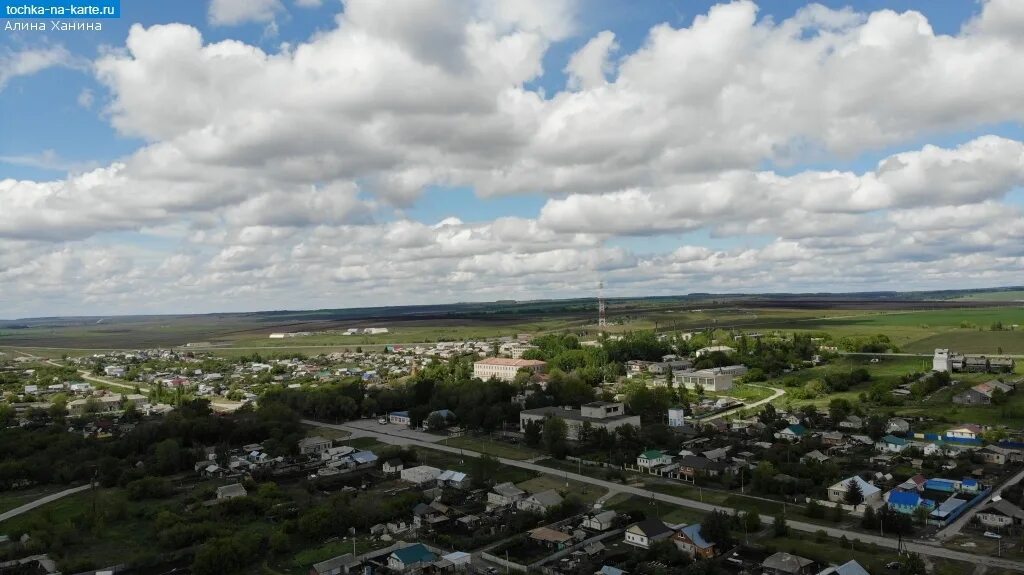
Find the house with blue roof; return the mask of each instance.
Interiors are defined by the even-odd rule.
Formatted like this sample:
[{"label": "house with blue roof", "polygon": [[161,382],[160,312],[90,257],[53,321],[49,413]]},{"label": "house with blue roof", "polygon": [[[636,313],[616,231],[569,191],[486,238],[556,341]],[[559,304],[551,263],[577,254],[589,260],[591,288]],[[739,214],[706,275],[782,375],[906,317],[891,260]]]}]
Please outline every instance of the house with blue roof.
[{"label": "house with blue roof", "polygon": [[714,557],[717,552],[715,543],[707,540],[702,536],[700,524],[691,524],[676,532],[672,539],[678,549],[692,558],[697,559],[708,559]]},{"label": "house with blue roof", "polygon": [[371,451],[360,451],[351,454],[350,456],[355,464],[358,465],[375,464],[379,457]]},{"label": "house with blue roof", "polygon": [[436,414],[442,417],[447,421],[451,422],[457,419],[455,413],[448,409],[439,409],[431,412],[428,416],[428,418]]},{"label": "house with blue roof", "polygon": [[775,434],[775,437],[779,439],[785,439],[791,441],[799,441],[806,433],[806,428],[800,424],[791,424],[786,427]]},{"label": "house with blue roof", "polygon": [[960,491],[966,493],[977,493],[980,488],[980,483],[976,479],[970,478],[964,478],[960,483]]},{"label": "house with blue roof", "polygon": [[906,449],[909,445],[909,443],[906,439],[889,434],[883,437],[877,442],[875,444],[875,449],[882,452],[899,453]]},{"label": "house with blue roof", "polygon": [[421,543],[417,543],[394,551],[387,557],[388,568],[398,572],[406,572],[433,562],[437,559],[436,554],[429,550],[426,546]]},{"label": "house with blue roof", "polygon": [[933,491],[945,493],[954,493],[960,490],[960,481],[937,478],[935,479],[930,479],[925,482],[924,489],[927,491]]},{"label": "house with blue roof", "polygon": [[934,524],[944,525],[952,518],[958,515],[959,509],[970,502],[966,499],[962,499],[952,495],[940,504],[929,514],[929,521]]},{"label": "house with blue roof", "polygon": [[867,570],[856,561],[855,560],[851,560],[841,565],[829,567],[817,574],[819,575],[870,575]]},{"label": "house with blue roof", "polygon": [[628,572],[613,566],[605,565],[600,568],[596,573],[595,571],[595,575],[624,575]]},{"label": "house with blue roof", "polygon": [[930,511],[935,508],[936,505],[934,501],[922,498],[916,491],[911,491],[893,490],[888,493],[887,498],[888,507],[896,511],[905,514],[913,514],[917,508],[924,507]]},{"label": "house with blue roof", "polygon": [[389,423],[400,425],[404,425],[409,426],[411,423],[411,419],[408,411],[397,411],[389,413],[388,418]]}]

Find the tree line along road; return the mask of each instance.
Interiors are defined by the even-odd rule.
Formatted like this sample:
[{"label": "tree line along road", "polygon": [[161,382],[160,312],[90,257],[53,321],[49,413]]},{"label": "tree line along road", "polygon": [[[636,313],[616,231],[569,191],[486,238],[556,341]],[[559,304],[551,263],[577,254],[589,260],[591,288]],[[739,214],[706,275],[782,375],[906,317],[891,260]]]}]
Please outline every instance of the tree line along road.
[{"label": "tree line along road", "polygon": [[[546,467],[533,463],[497,457],[497,460],[506,465],[577,481],[649,499],[706,512],[717,510],[732,513],[734,509],[710,504],[611,482],[579,474]],[[933,544],[911,540],[903,542],[903,549],[926,556],[961,561],[970,564],[1024,572],[1024,562],[997,557],[979,555],[956,551]],[[481,453],[424,441],[381,430],[370,430],[343,424],[332,424],[309,420],[301,420],[306,425],[350,432],[355,436],[374,436],[383,443],[402,446],[413,446],[472,457],[480,457]],[[831,538],[845,538],[894,550],[899,549],[899,542],[895,539],[798,521],[787,521],[787,525],[794,530],[813,534],[823,530]],[[772,525],[774,517],[761,515],[762,523]]]}]

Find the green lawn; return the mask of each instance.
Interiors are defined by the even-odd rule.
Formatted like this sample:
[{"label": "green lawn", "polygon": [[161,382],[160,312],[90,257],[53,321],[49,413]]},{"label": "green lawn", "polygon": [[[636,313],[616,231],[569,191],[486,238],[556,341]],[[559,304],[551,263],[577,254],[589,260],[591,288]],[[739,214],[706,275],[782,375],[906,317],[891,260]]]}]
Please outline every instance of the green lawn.
[{"label": "green lawn", "polygon": [[483,437],[462,436],[444,439],[441,443],[445,445],[486,454],[496,457],[517,460],[525,460],[540,456],[541,452],[522,446],[512,445],[506,442],[498,441]]},{"label": "green lawn", "polygon": [[[14,509],[30,502],[56,492],[62,491],[66,487],[32,487],[34,488],[20,490],[0,492],[0,513]],[[3,527],[0,527],[0,532],[2,532]]]},{"label": "green lawn", "polygon": [[361,450],[367,450],[372,451],[376,449],[380,449],[387,446],[387,444],[380,442],[374,437],[360,437],[356,438],[343,440],[342,443]]},{"label": "green lawn", "polygon": [[705,514],[699,511],[672,505],[625,494],[618,494],[605,503],[604,508],[613,510],[623,513],[641,513],[646,517],[658,517],[666,522],[676,524],[683,523],[688,524],[697,523],[703,520]]},{"label": "green lawn", "polygon": [[954,329],[911,342],[904,346],[904,351],[912,353],[929,353],[938,348],[946,348],[964,353],[974,353],[997,354],[1001,353],[1014,354],[1024,354],[1024,330],[1020,329],[1012,331],[989,331],[986,325],[984,330],[972,329]]},{"label": "green lawn", "polygon": [[971,301],[1001,301],[1024,302],[1024,291],[1018,290],[1006,290],[1008,291],[985,292],[972,294],[960,297],[959,299]]},{"label": "green lawn", "polygon": [[[853,558],[871,573],[885,573],[885,563],[899,559],[896,551],[862,543],[853,543],[852,547],[841,547],[841,542],[835,539],[798,532],[793,532],[788,537],[767,539],[763,543],[768,547],[813,559],[823,564],[838,563]],[[957,561],[929,558],[935,567],[935,575],[961,575],[973,571],[973,566]]]},{"label": "green lawn", "polygon": [[340,555],[351,553],[361,554],[387,546],[391,542],[384,542],[358,537],[353,540],[337,540],[325,543],[319,546],[305,549],[295,554],[292,558],[270,563],[271,569],[276,572],[291,575],[303,575],[308,574],[312,565]]},{"label": "green lawn", "polygon": [[527,492],[533,494],[552,489],[560,492],[563,496],[574,495],[589,505],[593,503],[606,494],[606,490],[596,486],[572,480],[568,481],[549,475],[540,475],[529,480],[518,483],[517,486]]},{"label": "green lawn", "polygon": [[307,437],[319,436],[336,441],[343,441],[351,435],[351,433],[344,430],[315,426],[308,426],[307,431]]}]

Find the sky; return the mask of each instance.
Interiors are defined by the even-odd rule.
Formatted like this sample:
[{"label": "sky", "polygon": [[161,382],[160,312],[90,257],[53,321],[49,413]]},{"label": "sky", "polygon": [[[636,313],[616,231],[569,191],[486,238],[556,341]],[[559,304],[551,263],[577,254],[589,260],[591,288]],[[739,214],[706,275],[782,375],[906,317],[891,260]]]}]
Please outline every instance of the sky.
[{"label": "sky", "polygon": [[953,289],[1024,284],[1024,65],[1024,2],[1013,0],[790,1],[614,0],[208,0],[174,1],[122,0],[121,19],[103,21],[102,31],[12,31],[0,20],[0,317],[226,312],[593,296],[600,281],[609,297],[673,294]]}]

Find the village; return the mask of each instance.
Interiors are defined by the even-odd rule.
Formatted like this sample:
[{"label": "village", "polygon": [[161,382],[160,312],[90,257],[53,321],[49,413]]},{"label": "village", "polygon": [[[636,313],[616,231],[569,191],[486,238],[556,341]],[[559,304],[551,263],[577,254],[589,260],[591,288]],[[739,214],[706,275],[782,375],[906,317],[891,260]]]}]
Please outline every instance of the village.
[{"label": "village", "polygon": [[[438,345],[427,349],[356,350],[315,357],[224,359],[206,351],[152,350],[95,354],[39,367],[8,360],[5,391],[15,424],[28,427],[65,413],[68,431],[99,440],[126,437],[142,422],[160,419],[195,401],[206,401],[216,414],[244,413],[281,400],[289,405],[323,389],[359,395],[350,412],[339,412],[342,435],[319,434],[315,425],[292,445],[277,438],[227,449],[208,445],[193,466],[193,480],[211,490],[206,507],[252,496],[262,482],[299,485],[327,494],[375,494],[410,502],[378,523],[349,528],[355,551],[327,557],[306,566],[315,575],[356,572],[439,573],[464,570],[605,574],[689,569],[704,562],[734,573],[855,574],[877,572],[877,565],[833,561],[831,556],[790,546],[790,521],[841,530],[852,538],[888,533],[901,538],[927,540],[968,553],[991,542],[1015,541],[1024,529],[1024,496],[1019,482],[1024,473],[1024,442],[1018,431],[1000,426],[866,412],[849,400],[833,398],[824,409],[779,403],[786,390],[747,380],[762,369],[737,362],[737,349],[708,339],[702,347],[665,347],[672,352],[623,361],[618,375],[566,405],[565,376],[549,366],[563,361],[548,339],[535,346],[525,335],[501,340]],[[929,370],[908,375],[878,401],[901,401],[900,396],[948,394],[950,405],[998,407],[1017,394],[1016,366],[1000,357],[978,359],[936,350]],[[430,399],[431,406],[380,411],[405,377],[416,381],[441,368],[465,371],[471,382],[507,391],[501,424],[484,433],[463,408]],[[627,491],[639,489],[656,497],[679,497],[697,506],[710,502],[723,510],[660,512]],[[788,373],[842,361],[824,342]],[[542,468],[525,474],[512,460],[527,458]]]}]

